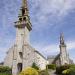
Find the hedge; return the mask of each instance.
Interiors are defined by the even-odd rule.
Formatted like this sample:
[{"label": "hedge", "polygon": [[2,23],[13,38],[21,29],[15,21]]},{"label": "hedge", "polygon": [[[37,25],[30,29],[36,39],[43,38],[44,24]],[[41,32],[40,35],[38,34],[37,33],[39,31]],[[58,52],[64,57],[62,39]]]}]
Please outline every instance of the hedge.
[{"label": "hedge", "polygon": [[11,75],[11,68],[10,68],[6,66],[0,66],[0,75]]},{"label": "hedge", "polygon": [[37,70],[39,70],[39,68],[36,63],[33,63],[31,67]]},{"label": "hedge", "polygon": [[62,74],[63,71],[69,69],[69,65],[65,65],[57,67],[56,68],[56,73],[58,74]]},{"label": "hedge", "polygon": [[47,65],[46,68],[49,69],[55,70],[56,69],[56,65],[54,64],[49,64],[51,65]]},{"label": "hedge", "polygon": [[60,75],[60,74],[63,75],[75,75],[75,65],[64,65],[56,68],[56,73]]}]

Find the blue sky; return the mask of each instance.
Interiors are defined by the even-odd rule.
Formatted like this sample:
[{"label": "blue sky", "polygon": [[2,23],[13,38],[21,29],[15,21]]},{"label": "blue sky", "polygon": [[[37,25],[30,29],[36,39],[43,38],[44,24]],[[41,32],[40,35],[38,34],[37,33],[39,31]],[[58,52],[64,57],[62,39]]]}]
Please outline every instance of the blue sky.
[{"label": "blue sky", "polygon": [[[30,16],[32,25],[32,29],[33,28],[30,35],[30,39],[31,45],[39,51],[46,56],[49,55],[55,55],[59,53],[59,37],[61,32],[65,33],[64,34],[65,40],[67,46],[67,50],[69,53],[70,58],[74,60],[75,62],[75,0],[28,0]],[[8,50],[14,43],[15,42],[16,30],[14,26],[14,22],[17,21],[20,7],[21,7],[21,0],[4,0],[0,1],[0,62],[3,61],[6,55],[6,53]]]}]

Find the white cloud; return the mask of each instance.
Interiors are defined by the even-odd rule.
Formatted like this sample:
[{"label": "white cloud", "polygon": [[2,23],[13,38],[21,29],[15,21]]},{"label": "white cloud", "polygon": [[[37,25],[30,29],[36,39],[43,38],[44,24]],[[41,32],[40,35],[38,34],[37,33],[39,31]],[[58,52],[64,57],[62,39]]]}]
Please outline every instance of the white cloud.
[{"label": "white cloud", "polygon": [[[59,44],[52,44],[44,46],[42,46],[39,44],[40,45],[36,44],[38,45],[34,45],[35,49],[42,53],[43,55],[47,57],[48,56],[53,55],[57,55],[60,51]],[[75,48],[75,41],[68,41],[66,42],[67,48],[67,50],[69,54],[69,56],[75,63],[75,57],[73,53],[74,52],[75,52],[74,50]],[[72,51],[73,51],[73,52],[69,52]]]},{"label": "white cloud", "polygon": [[[64,13],[68,12],[68,10],[75,8],[75,4],[74,6],[75,2],[75,0],[31,0],[34,1],[34,2],[36,4],[32,5],[36,7],[34,8],[39,7],[40,9],[40,11],[37,11],[42,14],[43,14],[47,15],[45,14],[51,14],[49,13],[56,14],[60,15],[59,14],[61,15],[64,15]],[[61,14],[61,13],[62,13],[62,14]]]},{"label": "white cloud", "polygon": [[75,41],[69,41],[71,42],[67,42],[67,48],[68,50],[75,49]]},{"label": "white cloud", "polygon": [[[42,53],[47,56],[50,55],[55,55],[59,52],[59,45],[57,44],[52,44],[44,46],[38,45],[39,44],[35,45],[34,44],[35,49],[36,49]],[[55,53],[56,53],[56,54],[55,54]]]},{"label": "white cloud", "polygon": [[[31,5],[32,7],[31,8],[33,15],[32,13],[33,17],[33,21],[34,19],[33,24],[37,31],[38,28],[39,30],[41,26],[43,29],[43,27],[47,27],[47,25],[53,26],[51,25],[57,25],[55,24],[54,23],[58,21],[63,20],[64,17],[73,9],[75,9],[75,0],[30,0],[30,3],[32,3]],[[51,23],[52,21],[53,24],[48,24],[46,23]],[[34,13],[35,11],[35,15]],[[59,25],[58,26],[59,28]]]},{"label": "white cloud", "polygon": [[[54,54],[52,55],[59,53],[60,51],[59,44],[52,44],[44,46],[38,45],[34,46],[35,48],[41,52],[42,52],[46,55],[50,55]],[[75,49],[75,41],[70,41],[72,42],[68,41],[70,42],[66,42],[67,47],[67,51],[69,51],[73,49]]]},{"label": "white cloud", "polygon": [[[57,18],[61,18],[61,19],[66,15],[67,15],[69,11],[72,11],[70,10],[75,8],[75,0],[27,0],[31,2],[30,3],[33,3],[31,5],[33,6],[31,7],[30,7],[32,11],[31,13],[33,17],[34,23],[34,27],[37,29],[42,29],[40,27],[44,28],[43,27],[43,26],[47,27],[46,24],[47,26],[47,22],[51,23],[49,20],[48,22],[49,18],[51,21],[56,20],[57,22]],[[4,24],[3,28],[7,28],[7,25],[8,27],[12,25],[11,24],[10,22],[14,21],[12,19],[14,19],[13,15],[14,17],[14,15],[17,16],[17,10],[18,8],[15,3],[11,0],[11,2],[10,2],[9,1],[10,5],[6,2],[7,4],[5,8],[7,13],[6,13],[4,18],[3,19],[3,26]],[[41,51],[42,49],[42,52],[47,53],[45,54],[50,53],[48,54],[53,53],[55,53],[59,51],[59,45],[57,44],[52,44],[50,45],[46,45],[48,46],[41,47],[41,45],[37,46],[36,48]],[[75,48],[75,41],[70,41],[72,42],[68,42],[67,45],[67,49],[70,50]],[[11,11],[15,13],[11,15]],[[7,21],[6,18],[9,18],[10,20]],[[5,49],[0,49],[0,51],[4,50],[5,52]],[[16,9],[13,8],[14,5],[15,5]],[[49,24],[52,26],[53,25],[55,24]],[[9,17],[9,16],[11,16],[11,20]],[[15,4],[12,4],[11,4],[12,2]],[[10,7],[11,9],[12,10],[9,9]],[[8,21],[9,23],[10,24],[7,23]],[[16,0],[19,1],[21,0]],[[35,11],[35,15],[34,13]],[[36,24],[38,25],[35,25]]]},{"label": "white cloud", "polygon": [[59,52],[59,45],[53,44],[54,45],[49,45],[43,48],[44,49],[41,49],[45,51],[47,55],[50,55],[51,53],[51,55],[55,53]]}]

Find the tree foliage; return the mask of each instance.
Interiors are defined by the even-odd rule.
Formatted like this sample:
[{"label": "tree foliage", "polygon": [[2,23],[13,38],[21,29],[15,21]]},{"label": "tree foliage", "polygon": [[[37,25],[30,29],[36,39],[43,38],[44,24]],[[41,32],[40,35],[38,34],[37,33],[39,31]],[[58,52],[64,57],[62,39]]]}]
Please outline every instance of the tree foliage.
[{"label": "tree foliage", "polygon": [[54,69],[56,69],[56,65],[54,64],[50,64],[45,67],[48,69],[56,70]]},{"label": "tree foliage", "polygon": [[11,75],[11,68],[10,68],[7,66],[0,66],[0,75]]},{"label": "tree foliage", "polygon": [[37,70],[39,70],[39,67],[35,64],[37,63],[33,63],[31,67]]},{"label": "tree foliage", "polygon": [[69,65],[69,69],[63,71],[62,74],[65,75],[75,75],[75,65]]},{"label": "tree foliage", "polygon": [[57,66],[56,72],[57,74],[68,75],[75,75],[75,65],[73,64],[74,65],[69,64],[71,65],[65,65],[58,67]]},{"label": "tree foliage", "polygon": [[64,66],[60,66],[56,68],[56,73],[58,74],[62,74],[63,71],[69,69],[69,65],[62,65]]}]

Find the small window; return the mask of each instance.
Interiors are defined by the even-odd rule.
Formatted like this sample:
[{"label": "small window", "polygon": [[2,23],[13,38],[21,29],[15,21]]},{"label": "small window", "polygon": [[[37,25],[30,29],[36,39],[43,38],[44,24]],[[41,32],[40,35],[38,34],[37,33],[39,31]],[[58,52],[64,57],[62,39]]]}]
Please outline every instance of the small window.
[{"label": "small window", "polygon": [[22,15],[26,14],[25,13],[25,10],[23,8],[22,10]]},{"label": "small window", "polygon": [[23,20],[26,21],[26,17],[24,17]]},{"label": "small window", "polygon": [[22,58],[23,56],[22,52],[19,52],[20,57]]},{"label": "small window", "polygon": [[19,18],[20,21],[22,21],[22,18]]}]

